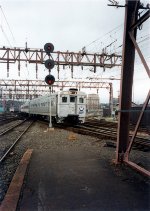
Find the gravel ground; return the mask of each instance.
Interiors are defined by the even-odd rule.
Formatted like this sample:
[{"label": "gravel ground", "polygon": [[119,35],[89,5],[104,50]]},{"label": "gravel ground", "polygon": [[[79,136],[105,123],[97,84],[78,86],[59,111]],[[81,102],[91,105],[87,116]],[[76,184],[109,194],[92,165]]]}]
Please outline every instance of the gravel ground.
[{"label": "gravel ground", "polygon": [[[107,141],[93,137],[77,134],[64,130],[55,128],[54,131],[48,131],[47,128],[49,126],[40,122],[35,122],[30,128],[20,141],[8,158],[8,159],[3,162],[0,166],[0,202],[2,201],[19,162],[25,151],[29,148],[34,149],[33,153],[38,151],[38,153],[44,153],[45,150],[49,150],[49,152],[59,149],[70,150],[75,150],[82,149],[90,153],[90,152],[95,153],[95,156],[103,160],[103,164],[107,167],[112,169],[113,174],[114,174],[122,180],[127,180],[132,183],[143,184],[143,188],[149,184],[148,179],[141,175],[124,165],[120,166],[116,166],[111,162],[115,157],[115,148],[111,147],[106,147],[105,142]],[[137,160],[143,166],[148,166],[149,161],[147,152],[143,152],[134,150],[131,156],[132,160]]]}]

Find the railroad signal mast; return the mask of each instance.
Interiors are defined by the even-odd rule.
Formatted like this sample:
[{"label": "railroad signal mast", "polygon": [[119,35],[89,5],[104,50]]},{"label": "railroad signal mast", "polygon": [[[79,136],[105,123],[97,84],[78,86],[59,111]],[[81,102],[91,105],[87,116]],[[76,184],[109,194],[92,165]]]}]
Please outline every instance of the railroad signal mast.
[{"label": "railroad signal mast", "polygon": [[52,124],[51,111],[51,87],[54,83],[55,82],[55,78],[54,76],[50,74],[51,73],[51,69],[54,68],[55,64],[54,60],[50,59],[50,56],[51,54],[54,50],[54,45],[51,43],[47,43],[44,45],[44,49],[46,53],[49,57],[49,59],[44,62],[46,63],[44,63],[46,68],[49,70],[49,75],[48,74],[45,78],[45,82],[49,85],[50,95],[49,110],[50,117],[49,120],[49,128],[52,128]]}]

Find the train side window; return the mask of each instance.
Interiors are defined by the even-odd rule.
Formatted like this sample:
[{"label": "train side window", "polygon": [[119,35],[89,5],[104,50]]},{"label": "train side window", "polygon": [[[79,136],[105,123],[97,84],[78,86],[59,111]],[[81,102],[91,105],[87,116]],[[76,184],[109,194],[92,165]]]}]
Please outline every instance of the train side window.
[{"label": "train side window", "polygon": [[79,103],[84,103],[84,99],[83,98],[79,98]]},{"label": "train side window", "polygon": [[54,106],[55,106],[55,102],[53,101],[51,101],[51,105]]},{"label": "train side window", "polygon": [[70,97],[70,102],[75,102],[75,97],[70,96],[72,97]]},{"label": "train side window", "polygon": [[67,102],[67,97],[62,97],[62,101],[63,103]]}]

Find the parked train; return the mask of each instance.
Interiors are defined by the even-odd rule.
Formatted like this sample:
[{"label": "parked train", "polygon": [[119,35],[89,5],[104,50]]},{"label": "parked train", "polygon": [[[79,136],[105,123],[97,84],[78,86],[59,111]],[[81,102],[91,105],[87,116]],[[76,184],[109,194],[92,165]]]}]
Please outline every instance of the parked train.
[{"label": "parked train", "polygon": [[[67,91],[62,91],[55,93],[51,93],[51,114],[52,120],[53,120],[58,123],[69,122],[75,123],[76,122],[84,123],[85,122],[86,110],[86,93],[82,92],[77,89],[70,89]],[[39,115],[45,118],[49,118],[50,114],[50,95],[48,96],[44,96],[37,98],[34,99],[27,102],[23,105],[21,107],[21,112],[25,114],[34,115],[32,116]]]}]

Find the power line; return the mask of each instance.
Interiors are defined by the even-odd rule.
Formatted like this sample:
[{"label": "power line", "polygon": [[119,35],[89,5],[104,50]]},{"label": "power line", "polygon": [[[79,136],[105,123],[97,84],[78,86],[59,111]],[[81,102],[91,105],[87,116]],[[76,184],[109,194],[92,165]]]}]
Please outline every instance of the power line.
[{"label": "power line", "polygon": [[5,20],[10,32],[15,43],[16,43],[15,39],[9,24],[6,17],[4,12],[2,8],[2,6],[0,6],[0,8]]},{"label": "power line", "polygon": [[[93,47],[89,50],[93,52],[94,51],[98,53],[99,52],[103,50],[104,48],[106,52],[106,46],[110,48],[110,49],[107,50],[107,53],[114,51],[116,54],[116,51],[117,49],[122,47],[123,46],[122,42],[123,44],[123,36],[119,36],[120,33],[116,32],[120,30],[121,30],[121,26],[123,26],[123,24],[122,24],[118,26],[113,29],[102,36],[98,38],[84,47],[85,48],[81,49],[86,51],[86,48],[93,44]],[[147,30],[147,27],[144,31],[143,29],[141,34],[141,31],[139,31],[137,39],[137,43],[140,44],[138,43],[147,42],[145,41],[149,40],[149,34],[144,35]],[[116,45],[120,40],[121,42],[116,48]],[[112,44],[114,45],[111,44],[109,47],[109,43],[114,43]],[[109,35],[110,33],[110,37],[106,35]],[[115,40],[117,40],[114,42],[112,41]],[[115,31],[114,33],[112,32]],[[120,50],[119,53],[121,52]],[[116,36],[117,34],[117,38]],[[112,38],[113,35],[113,39]],[[111,41],[110,39],[111,37]],[[113,47],[113,51],[112,49]]]},{"label": "power line", "polygon": [[124,25],[122,24],[120,24],[120,25],[114,28],[108,32],[98,38],[85,46],[82,48],[85,48],[96,42],[104,37],[109,34],[118,29],[122,26]]},{"label": "power line", "polygon": [[2,25],[0,25],[2,31],[7,41],[11,47],[12,47],[10,42],[6,34],[3,29]]}]

